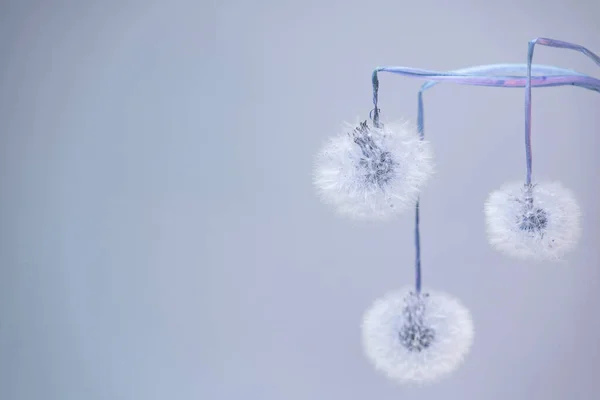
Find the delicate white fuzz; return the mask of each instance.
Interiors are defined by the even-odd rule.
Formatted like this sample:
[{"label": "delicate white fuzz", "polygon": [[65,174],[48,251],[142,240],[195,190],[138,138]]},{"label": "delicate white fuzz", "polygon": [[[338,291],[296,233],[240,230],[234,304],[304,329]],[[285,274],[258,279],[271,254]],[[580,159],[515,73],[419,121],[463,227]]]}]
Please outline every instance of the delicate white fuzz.
[{"label": "delicate white fuzz", "polygon": [[[389,378],[401,384],[420,383],[427,383],[443,378],[459,367],[472,346],[474,338],[474,327],[470,312],[457,299],[444,293],[426,292],[416,295],[411,287],[407,287],[378,299],[365,314],[362,325],[362,337],[365,354],[377,370],[383,373]],[[406,332],[410,332],[413,340],[407,340]]]},{"label": "delicate white fuzz", "polygon": [[323,201],[333,206],[338,213],[357,219],[385,220],[413,206],[423,186],[434,172],[433,153],[429,142],[420,140],[416,127],[405,121],[399,123],[385,124],[378,128],[363,123],[359,126],[347,125],[343,132],[330,139],[317,155],[314,173],[314,183]]},{"label": "delicate white fuzz", "polygon": [[525,260],[559,260],[575,247],[580,236],[580,209],[573,193],[557,182],[535,184],[529,189],[521,182],[512,182],[504,185],[498,190],[491,193],[485,205],[484,209],[489,243],[498,250],[508,255]]}]

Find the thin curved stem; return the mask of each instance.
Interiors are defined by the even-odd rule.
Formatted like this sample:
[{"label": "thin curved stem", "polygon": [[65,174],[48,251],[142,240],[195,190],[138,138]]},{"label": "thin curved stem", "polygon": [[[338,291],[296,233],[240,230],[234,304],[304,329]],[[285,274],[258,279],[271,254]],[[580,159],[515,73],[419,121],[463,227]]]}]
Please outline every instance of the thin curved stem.
[{"label": "thin curved stem", "polygon": [[415,229],[414,233],[415,237],[415,247],[416,251],[415,266],[415,283],[416,293],[421,293],[421,262],[420,239],[420,211],[420,202],[418,198],[417,200],[415,210]]},{"label": "thin curved stem", "polygon": [[533,57],[534,43],[530,42],[528,46],[527,71],[527,80],[525,90],[525,139],[526,161],[526,186],[531,187],[532,165],[532,157],[531,134],[531,110],[532,80],[532,67],[531,63]]},{"label": "thin curved stem", "polygon": [[531,125],[531,96],[532,98],[531,88],[533,84],[532,69],[532,62],[534,50],[536,44],[552,47],[569,49],[581,52],[595,62],[600,67],[600,57],[586,48],[580,45],[561,41],[547,38],[537,38],[532,40],[528,44],[527,67],[527,79],[525,87],[525,139],[526,161],[526,186],[531,187],[532,165]]},{"label": "thin curved stem", "polygon": [[[421,265],[420,229],[420,197],[417,197],[415,209],[415,227],[414,231],[415,251],[415,284],[416,292],[418,295],[421,291],[422,272]],[[423,95],[423,89],[418,92],[418,102],[417,125],[418,132],[420,140],[424,140],[424,115],[422,93]]]},{"label": "thin curved stem", "polygon": [[[475,66],[449,71],[454,74],[478,76],[488,76],[492,77],[505,76],[527,76],[527,66],[526,62],[521,64],[492,64]],[[539,76],[552,76],[569,75],[586,76],[586,75],[573,70],[544,65],[532,64],[532,74]],[[421,90],[424,91],[440,83],[439,81],[430,80],[422,85]]]},{"label": "thin curved stem", "polygon": [[[377,72],[388,72],[414,78],[434,81],[439,82],[449,82],[460,84],[478,86],[503,87],[525,87],[528,81],[527,76],[515,75],[494,76],[469,73],[445,72],[402,67],[377,67],[373,73],[375,81]],[[550,87],[568,85],[576,86],[595,91],[600,93],[600,80],[586,75],[571,72],[563,75],[543,75],[531,76],[531,86],[540,87]]]},{"label": "thin curved stem", "polygon": [[377,73],[375,70],[372,74],[373,97],[373,101],[374,107],[371,118],[372,118],[374,126],[377,127],[379,126],[379,118],[378,99],[378,95],[379,83]]},{"label": "thin curved stem", "polygon": [[529,42],[534,46],[537,44],[550,47],[570,49],[576,51],[581,52],[593,61],[600,67],[600,57],[588,49],[583,46],[576,44],[558,40],[554,39],[538,37]]}]

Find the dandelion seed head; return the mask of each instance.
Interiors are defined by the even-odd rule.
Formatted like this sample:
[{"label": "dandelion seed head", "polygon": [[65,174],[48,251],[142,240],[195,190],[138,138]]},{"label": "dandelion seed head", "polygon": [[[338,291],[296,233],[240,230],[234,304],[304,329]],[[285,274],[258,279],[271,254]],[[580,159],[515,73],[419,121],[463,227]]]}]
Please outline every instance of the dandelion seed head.
[{"label": "dandelion seed head", "polygon": [[314,173],[314,183],[323,201],[334,206],[338,213],[358,219],[385,220],[414,205],[420,191],[433,172],[433,153],[429,142],[420,140],[417,129],[406,121],[374,127],[365,121],[356,126],[348,125],[346,131],[330,139],[317,155]]},{"label": "dandelion seed head", "polygon": [[433,292],[416,294],[410,287],[398,291],[392,292],[374,302],[364,315],[362,326],[363,347],[366,355],[376,369],[394,381],[403,384],[432,382],[448,375],[460,366],[472,345],[474,337],[474,328],[470,312],[455,298],[446,294]]},{"label": "dandelion seed head", "polygon": [[488,240],[493,247],[506,254],[524,260],[558,260],[575,247],[580,236],[580,210],[573,193],[557,182],[536,184],[527,186],[520,182],[512,182],[491,193],[484,207]]}]

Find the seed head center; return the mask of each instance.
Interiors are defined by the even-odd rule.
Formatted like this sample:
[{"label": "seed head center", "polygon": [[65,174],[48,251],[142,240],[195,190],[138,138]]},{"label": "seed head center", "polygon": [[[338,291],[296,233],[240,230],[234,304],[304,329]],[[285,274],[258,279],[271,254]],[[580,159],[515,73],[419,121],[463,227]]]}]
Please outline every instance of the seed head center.
[{"label": "seed head center", "polygon": [[390,152],[384,150],[377,144],[373,138],[373,133],[365,121],[350,134],[356,144],[360,147],[362,154],[357,167],[360,168],[365,180],[369,184],[374,184],[382,187],[388,183],[394,177],[395,173],[396,164]]},{"label": "seed head center", "polygon": [[403,310],[404,322],[398,334],[400,342],[406,349],[412,352],[420,352],[430,347],[435,340],[435,330],[428,326],[424,322],[425,304],[420,295],[411,293],[406,300],[406,304]]}]

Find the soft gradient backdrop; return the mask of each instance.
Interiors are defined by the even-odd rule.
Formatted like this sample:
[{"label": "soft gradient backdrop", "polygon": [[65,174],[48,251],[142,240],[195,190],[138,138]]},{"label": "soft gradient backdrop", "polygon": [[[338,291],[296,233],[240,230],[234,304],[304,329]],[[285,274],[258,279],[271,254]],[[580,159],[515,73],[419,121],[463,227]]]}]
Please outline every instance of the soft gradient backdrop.
[{"label": "soft gradient backdrop", "polygon": [[[524,179],[523,90],[441,85],[426,93],[426,133],[436,147],[438,174],[422,196],[423,285],[458,296],[472,311],[477,331],[474,346],[464,365],[451,377],[427,388],[402,388],[375,371],[361,353],[359,324],[364,310],[384,292],[413,282],[413,213],[388,224],[359,224],[339,218],[316,198],[311,181],[313,154],[344,122],[366,117],[371,107],[370,71],[377,65],[400,65],[443,70],[488,63],[525,62],[528,41],[539,35],[576,42],[600,53],[600,2],[547,0],[361,1],[354,0],[260,1],[49,1],[3,0],[0,5],[0,400],[249,400],[368,399],[585,400],[599,398],[600,214],[598,204],[600,95],[574,87],[535,89],[533,95],[534,175],[539,179],[561,180],[576,193],[585,216],[581,246],[562,264],[535,264],[511,260],[492,250],[485,240],[482,207],[488,193],[506,181]],[[381,74],[380,104],[385,116],[415,118],[419,81]],[[579,53],[539,47],[534,60],[600,76],[600,68]]]}]

